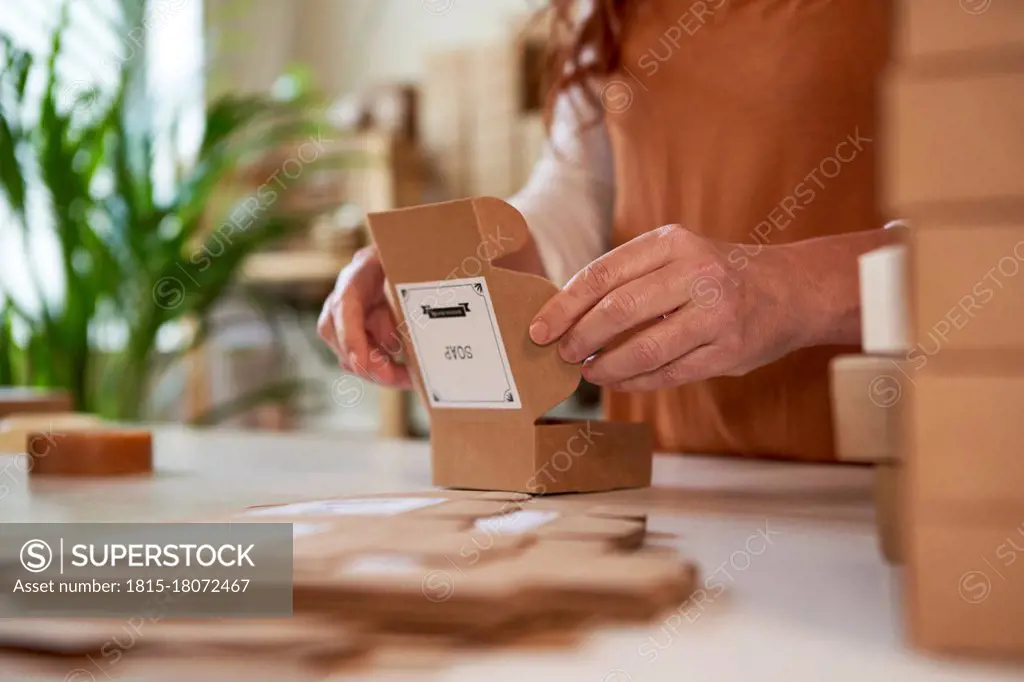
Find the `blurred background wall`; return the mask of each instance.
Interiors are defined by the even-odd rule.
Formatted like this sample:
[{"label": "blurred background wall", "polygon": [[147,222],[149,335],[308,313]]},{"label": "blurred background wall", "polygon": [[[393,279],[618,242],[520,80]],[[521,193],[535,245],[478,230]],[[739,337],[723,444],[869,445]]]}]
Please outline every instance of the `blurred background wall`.
[{"label": "blurred background wall", "polygon": [[295,0],[286,3],[273,0],[205,0],[205,13],[216,69],[230,74],[236,88],[253,89],[269,88],[287,63],[297,61],[312,67],[317,85],[327,94],[338,95],[389,81],[416,81],[424,79],[430,53],[471,45],[486,45],[508,39],[509,27],[531,15],[541,0]]},{"label": "blurred background wall", "polygon": [[[80,409],[110,412],[108,416],[223,424],[262,429],[343,429],[397,436],[426,433],[426,416],[412,396],[345,376],[315,335],[316,316],[339,270],[367,239],[365,212],[474,195],[510,196],[523,184],[543,146],[541,66],[546,30],[536,11],[541,0],[62,0],[0,0],[0,33],[11,37],[12,46],[37,56],[25,101],[3,112],[26,122],[13,159],[30,156],[41,141],[29,133],[44,93],[44,68],[63,9],[68,12],[55,72],[58,106],[70,130],[96,122],[85,114],[116,113],[128,126],[152,131],[153,156],[134,178],[153,192],[146,205],[154,216],[106,214],[103,220],[81,219],[49,201],[55,190],[26,163],[30,200],[39,204],[19,221],[0,204],[0,302],[65,304],[75,267],[68,235],[91,241],[153,240],[156,251],[144,260],[164,264],[135,282],[135,300],[152,293],[149,309],[124,305],[105,317],[87,304],[89,319],[66,319],[83,345],[70,359],[92,368],[120,363],[143,389],[142,407],[120,405],[71,369],[60,376],[43,376],[24,361],[13,383],[78,387]],[[258,160],[234,158],[195,207],[173,206],[194,233],[187,243],[171,232],[151,238],[164,209],[209,163],[206,140],[212,122],[243,97],[298,98],[303,109],[291,113],[319,121],[314,135],[267,146]],[[290,198],[259,212],[293,210],[273,237],[241,254],[233,243],[224,258],[221,233],[242,205],[273,182]],[[8,347],[17,357],[51,352],[55,365],[70,365],[45,335],[19,334],[17,318]],[[151,308],[161,320],[149,350],[133,340],[133,319]],[[194,266],[209,260],[225,268],[225,276],[207,285]],[[169,310],[158,289],[169,282],[181,288],[181,309]],[[113,204],[93,189],[81,198],[102,214]],[[133,193],[115,182],[112,198],[123,201]],[[331,171],[320,166],[328,156],[347,159]],[[100,162],[93,184],[117,169]],[[9,248],[19,241],[17,223],[24,223],[27,247]],[[593,396],[579,404],[568,402],[565,409],[593,409]],[[115,251],[129,272],[141,266]],[[121,289],[95,294],[119,302]],[[111,128],[131,145],[131,130]],[[42,273],[39,292],[33,287],[33,268]],[[114,370],[107,379],[111,387],[122,377]],[[298,165],[304,150],[317,158]],[[113,232],[97,225],[113,220]],[[115,101],[122,86],[129,96]]]}]

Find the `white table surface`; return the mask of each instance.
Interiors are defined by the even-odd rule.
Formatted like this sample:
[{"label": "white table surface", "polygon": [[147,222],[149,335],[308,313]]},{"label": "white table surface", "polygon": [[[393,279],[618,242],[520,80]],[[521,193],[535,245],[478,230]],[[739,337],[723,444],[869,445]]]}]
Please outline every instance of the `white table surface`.
[{"label": "white table surface", "polygon": [[[683,608],[677,617],[645,627],[600,630],[570,647],[456,653],[439,670],[415,672],[408,679],[486,682],[537,680],[603,682],[686,681],[697,682],[849,682],[987,681],[1024,679],[1024,668],[941,660],[910,652],[902,641],[899,572],[886,565],[877,548],[869,469],[690,457],[658,456],[652,489],[604,494],[606,500],[641,504],[649,508],[649,531],[678,535],[666,540],[699,563],[707,596],[702,605]],[[120,480],[28,480],[21,457],[0,456],[0,522],[169,520],[219,514],[253,504],[367,492],[419,490],[430,488],[427,444],[330,435],[277,435],[168,428],[156,432],[156,475]],[[0,681],[55,679],[69,681],[157,679],[126,666],[113,672],[31,674],[0,658]],[[240,662],[194,673],[206,679],[284,679],[266,666],[251,671]],[[337,673],[330,679],[386,679],[366,671]],[[159,679],[189,679],[169,672]]]}]

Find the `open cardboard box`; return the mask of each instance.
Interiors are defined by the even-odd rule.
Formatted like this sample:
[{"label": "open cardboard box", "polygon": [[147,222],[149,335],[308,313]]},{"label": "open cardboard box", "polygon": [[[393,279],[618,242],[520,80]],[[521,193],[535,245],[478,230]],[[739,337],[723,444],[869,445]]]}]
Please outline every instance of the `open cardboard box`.
[{"label": "open cardboard box", "polygon": [[416,387],[430,414],[433,484],[443,487],[524,492],[534,494],[598,491],[648,486],[651,478],[652,439],[648,425],[590,420],[549,420],[543,416],[575,391],[581,376],[581,366],[563,361],[554,345],[543,347],[531,342],[527,330],[533,317],[558,288],[545,278],[497,267],[493,262],[523,248],[529,237],[525,220],[514,208],[499,199],[484,197],[371,214],[368,222],[388,280],[387,291],[398,325],[400,338],[384,340],[374,353],[402,354],[411,366]]}]

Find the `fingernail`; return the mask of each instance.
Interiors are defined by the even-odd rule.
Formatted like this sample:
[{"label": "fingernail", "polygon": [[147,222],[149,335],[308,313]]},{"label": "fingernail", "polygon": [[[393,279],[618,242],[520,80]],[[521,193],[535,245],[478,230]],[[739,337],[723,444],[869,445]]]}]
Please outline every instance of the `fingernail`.
[{"label": "fingernail", "polygon": [[573,345],[568,339],[564,339],[559,345],[559,352],[561,356],[566,362],[575,363],[579,363],[584,361],[586,357],[580,357],[579,353],[573,349]]},{"label": "fingernail", "polygon": [[353,352],[348,353],[348,361],[351,367],[355,369],[359,367],[356,354]]},{"label": "fingernail", "polygon": [[547,342],[548,329],[547,324],[541,320],[536,320],[530,326],[529,331],[531,339],[536,343],[541,344]]}]

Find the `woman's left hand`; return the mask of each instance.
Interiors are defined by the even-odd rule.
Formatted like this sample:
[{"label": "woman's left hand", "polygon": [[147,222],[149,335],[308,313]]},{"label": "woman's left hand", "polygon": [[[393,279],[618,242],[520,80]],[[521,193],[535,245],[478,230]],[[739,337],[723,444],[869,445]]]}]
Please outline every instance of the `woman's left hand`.
[{"label": "woman's left hand", "polygon": [[[670,225],[642,235],[600,257],[579,273],[539,311],[530,328],[531,339],[542,345],[558,341],[560,354],[567,362],[585,362],[582,375],[592,383],[626,391],[654,390],[721,375],[740,376],[811,342],[810,327],[816,316],[807,294],[815,286],[787,247],[715,243],[678,225]],[[619,335],[652,322],[617,346],[612,343]]]}]

